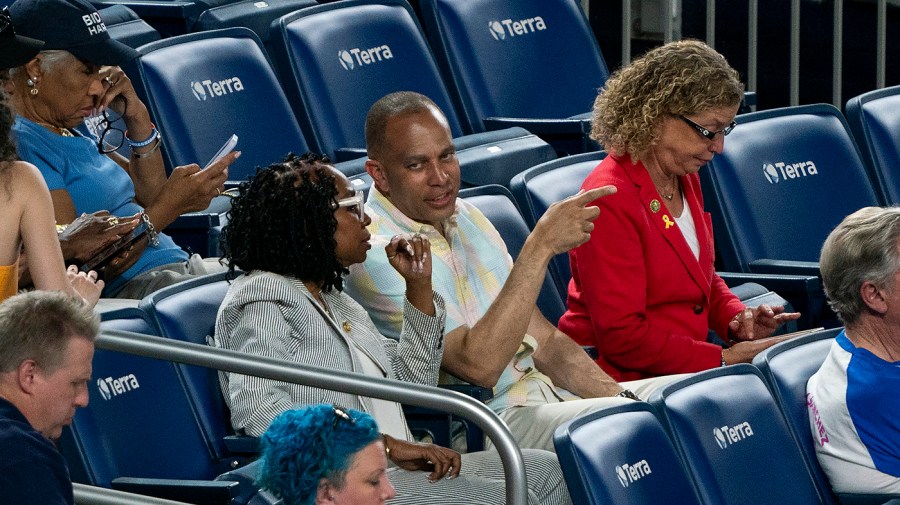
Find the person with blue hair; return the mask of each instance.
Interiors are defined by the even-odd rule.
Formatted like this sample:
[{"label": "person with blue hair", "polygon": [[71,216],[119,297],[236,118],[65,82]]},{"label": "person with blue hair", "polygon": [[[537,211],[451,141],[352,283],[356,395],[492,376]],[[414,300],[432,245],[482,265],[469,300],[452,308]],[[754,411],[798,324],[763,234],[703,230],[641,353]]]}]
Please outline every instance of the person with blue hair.
[{"label": "person with blue hair", "polygon": [[261,438],[262,450],[262,464],[258,480],[258,484],[283,500],[285,505],[323,505],[328,504],[379,505],[394,497],[396,493],[387,476],[387,462],[382,436],[375,421],[369,414],[351,409],[343,409],[333,405],[321,404],[285,411],[276,418]]}]

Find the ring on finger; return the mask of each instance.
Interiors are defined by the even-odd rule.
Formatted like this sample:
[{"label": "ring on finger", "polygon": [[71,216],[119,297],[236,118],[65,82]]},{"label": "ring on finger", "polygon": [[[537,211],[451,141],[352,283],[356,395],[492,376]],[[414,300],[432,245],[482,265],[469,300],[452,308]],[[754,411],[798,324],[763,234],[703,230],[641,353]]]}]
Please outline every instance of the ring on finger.
[{"label": "ring on finger", "polygon": [[115,216],[109,216],[106,221],[109,226],[110,227],[114,227],[118,225],[119,223],[118,218]]}]

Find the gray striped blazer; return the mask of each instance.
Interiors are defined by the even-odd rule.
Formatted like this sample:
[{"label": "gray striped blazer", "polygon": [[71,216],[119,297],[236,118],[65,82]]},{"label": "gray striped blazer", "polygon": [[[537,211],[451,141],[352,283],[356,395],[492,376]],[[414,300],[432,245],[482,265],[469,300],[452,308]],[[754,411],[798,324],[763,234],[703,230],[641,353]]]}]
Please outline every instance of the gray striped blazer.
[{"label": "gray striped blazer", "polygon": [[[306,364],[362,373],[358,352],[361,348],[381,369],[384,377],[423,384],[437,385],[443,352],[444,303],[439,294],[434,294],[436,317],[426,316],[406,301],[404,308],[404,325],[399,341],[382,336],[365,310],[349,296],[336,290],[322,294],[337,322],[329,318],[301,281],[269,272],[255,271],[236,279],[230,287],[217,316],[213,341],[217,347]],[[220,383],[230,410],[232,425],[237,430],[253,436],[260,436],[278,414],[298,404],[331,403],[370,412],[369,399],[350,394],[230,373],[220,372]]]}]

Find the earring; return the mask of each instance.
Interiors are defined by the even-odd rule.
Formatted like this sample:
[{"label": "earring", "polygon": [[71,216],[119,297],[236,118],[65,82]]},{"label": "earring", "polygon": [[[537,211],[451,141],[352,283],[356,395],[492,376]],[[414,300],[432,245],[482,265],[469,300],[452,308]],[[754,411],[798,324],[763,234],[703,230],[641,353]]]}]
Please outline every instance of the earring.
[{"label": "earring", "polygon": [[30,77],[26,80],[26,84],[30,89],[29,91],[32,96],[36,96],[39,92],[39,91],[36,86],[36,78],[32,78]]}]

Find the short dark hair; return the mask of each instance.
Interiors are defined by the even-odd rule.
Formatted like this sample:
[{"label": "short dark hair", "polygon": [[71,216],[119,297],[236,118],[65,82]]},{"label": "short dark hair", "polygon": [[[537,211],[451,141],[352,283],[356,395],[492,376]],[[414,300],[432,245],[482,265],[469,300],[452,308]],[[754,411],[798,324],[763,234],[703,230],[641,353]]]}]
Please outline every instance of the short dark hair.
[{"label": "short dark hair", "polygon": [[32,359],[50,374],[54,371],[65,361],[65,352],[71,338],[83,338],[93,341],[99,330],[99,317],[80,299],[60,291],[34,291],[11,297],[0,303],[0,372],[9,372],[15,370],[24,360]]},{"label": "short dark hair", "polygon": [[368,111],[365,124],[365,134],[368,154],[371,159],[378,159],[382,154],[386,140],[385,133],[388,120],[396,116],[434,110],[443,114],[440,108],[428,97],[420,93],[409,91],[400,91],[386,95],[373,104]]},{"label": "short dark hair", "polygon": [[261,169],[240,186],[240,194],[232,202],[227,224],[222,231],[221,244],[232,275],[237,268],[247,272],[254,270],[266,271],[296,278],[303,281],[322,282],[324,290],[342,289],[342,277],[347,271],[337,259],[335,235],[337,223],[334,213],[338,191],[335,185],[335,178],[327,169],[331,164],[326,156],[307,153],[300,157],[290,154],[282,161]]}]

